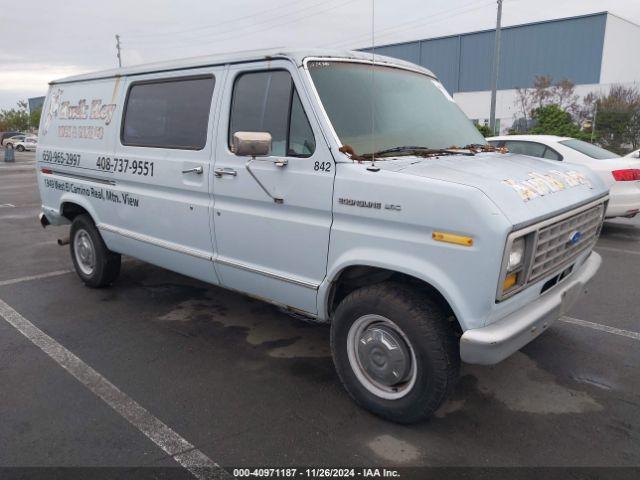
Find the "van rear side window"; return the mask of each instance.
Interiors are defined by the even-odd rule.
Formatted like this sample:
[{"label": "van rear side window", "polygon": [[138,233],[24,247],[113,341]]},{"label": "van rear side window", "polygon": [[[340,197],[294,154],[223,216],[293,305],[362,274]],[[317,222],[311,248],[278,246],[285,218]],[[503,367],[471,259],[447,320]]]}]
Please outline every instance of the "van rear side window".
[{"label": "van rear side window", "polygon": [[207,138],[208,122],[215,80],[214,76],[206,76],[133,83],[129,90],[125,107],[121,133],[122,145],[133,146],[195,150],[204,148]]}]

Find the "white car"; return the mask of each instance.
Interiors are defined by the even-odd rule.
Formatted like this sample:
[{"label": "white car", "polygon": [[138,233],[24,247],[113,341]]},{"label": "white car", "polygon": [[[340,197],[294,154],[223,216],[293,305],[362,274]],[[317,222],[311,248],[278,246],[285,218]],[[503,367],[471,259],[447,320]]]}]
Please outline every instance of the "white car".
[{"label": "white car", "polygon": [[12,147],[21,152],[24,151],[29,151],[37,149],[38,141],[37,137],[25,137],[23,140],[15,142]]},{"label": "white car", "polygon": [[2,140],[2,146],[3,146],[7,148],[14,148],[16,143],[17,143],[23,140],[28,136],[24,134],[18,134],[10,137],[7,137]]},{"label": "white car", "polygon": [[636,150],[631,152],[625,156],[625,158],[629,158],[640,159],[640,149],[638,149]]},{"label": "white car", "polygon": [[512,153],[587,166],[601,177],[610,190],[610,199],[606,213],[606,218],[621,217],[634,217],[640,210],[640,159],[626,158],[592,144],[572,138],[548,135],[514,135],[492,137],[486,140],[494,146],[505,147]]}]

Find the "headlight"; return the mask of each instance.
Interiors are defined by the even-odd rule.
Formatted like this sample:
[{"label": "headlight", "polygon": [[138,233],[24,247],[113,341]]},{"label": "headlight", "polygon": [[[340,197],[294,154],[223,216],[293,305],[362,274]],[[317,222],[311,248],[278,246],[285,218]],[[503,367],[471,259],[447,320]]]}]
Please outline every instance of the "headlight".
[{"label": "headlight", "polygon": [[498,301],[504,299],[506,295],[510,295],[518,291],[524,287],[528,265],[531,259],[527,252],[532,244],[532,233],[522,232],[524,233],[514,232],[510,236],[507,242],[507,249],[504,253],[499,286],[497,296]]},{"label": "headlight", "polygon": [[525,242],[523,236],[514,240],[511,246],[508,259],[507,272],[512,272],[516,270],[522,266],[524,257],[525,247]]}]

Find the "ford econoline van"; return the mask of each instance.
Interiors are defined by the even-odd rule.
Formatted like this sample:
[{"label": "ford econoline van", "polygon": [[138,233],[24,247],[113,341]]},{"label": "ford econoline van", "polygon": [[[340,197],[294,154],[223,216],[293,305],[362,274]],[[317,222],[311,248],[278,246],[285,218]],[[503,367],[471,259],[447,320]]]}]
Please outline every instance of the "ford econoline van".
[{"label": "ford econoline van", "polygon": [[106,287],[117,279],[123,254],[270,302],[296,315],[331,324],[331,346],[338,375],[354,400],[377,415],[408,424],[429,417],[449,395],[458,375],[460,361],[479,364],[498,363],[544,332],[572,305],[601,264],[600,256],[592,251],[600,231],[608,193],[601,181],[586,169],[506,153],[489,146],[430,70],[397,59],[345,51],[277,51],[188,59],[75,76],[52,82],[43,110],[37,154],[38,181],[42,202],[41,224],[70,224],[70,254],[79,277],[88,287]]}]

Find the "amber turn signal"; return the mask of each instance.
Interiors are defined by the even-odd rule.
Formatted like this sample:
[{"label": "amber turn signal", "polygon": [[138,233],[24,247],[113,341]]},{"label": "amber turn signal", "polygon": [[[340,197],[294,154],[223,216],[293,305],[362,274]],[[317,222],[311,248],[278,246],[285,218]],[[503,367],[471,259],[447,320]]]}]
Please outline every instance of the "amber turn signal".
[{"label": "amber turn signal", "polygon": [[517,278],[517,274],[515,273],[510,273],[505,279],[503,285],[503,291],[506,291],[516,284]]},{"label": "amber turn signal", "polygon": [[435,231],[432,234],[432,238],[437,241],[456,244],[464,246],[473,246],[473,237],[465,236],[443,232]]}]

